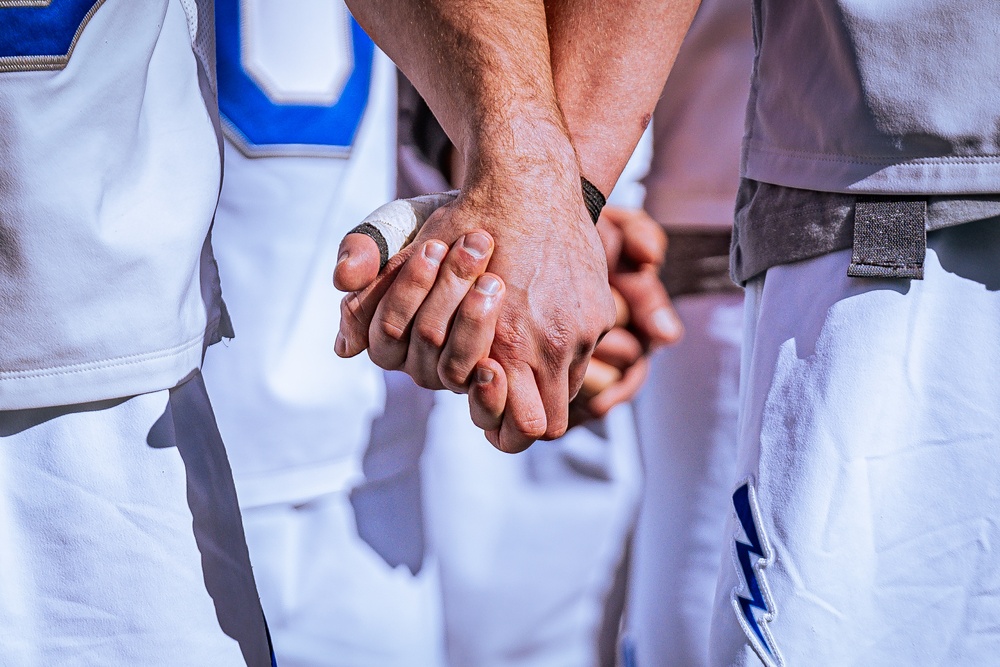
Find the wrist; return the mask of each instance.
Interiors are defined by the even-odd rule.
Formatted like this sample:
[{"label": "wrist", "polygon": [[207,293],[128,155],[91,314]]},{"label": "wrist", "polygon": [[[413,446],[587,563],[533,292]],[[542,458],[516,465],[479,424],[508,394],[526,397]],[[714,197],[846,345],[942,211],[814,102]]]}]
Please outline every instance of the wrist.
[{"label": "wrist", "polygon": [[599,220],[601,212],[607,201],[606,197],[603,194],[594,184],[581,175],[581,183],[584,202],[592,221],[596,226]]},{"label": "wrist", "polygon": [[481,134],[483,140],[469,146],[465,157],[466,171],[462,190],[465,197],[495,209],[515,205],[528,210],[576,204],[583,210],[583,200],[579,169],[575,152],[561,125],[553,121],[540,121],[523,117],[504,128],[503,135],[485,129]]},{"label": "wrist", "polygon": [[579,178],[579,168],[576,153],[558,111],[544,108],[513,113],[507,118],[491,119],[483,124],[464,148],[463,155],[467,166],[465,188],[474,188],[481,182],[504,182],[519,183],[530,179],[543,178],[569,181]]}]

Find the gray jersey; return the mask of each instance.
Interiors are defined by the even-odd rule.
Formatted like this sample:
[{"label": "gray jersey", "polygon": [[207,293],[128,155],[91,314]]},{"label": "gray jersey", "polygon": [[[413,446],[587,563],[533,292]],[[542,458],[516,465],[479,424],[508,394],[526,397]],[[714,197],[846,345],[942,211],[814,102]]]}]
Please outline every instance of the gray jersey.
[{"label": "gray jersey", "polygon": [[1000,4],[990,0],[926,0],[900,7],[894,0],[814,0],[780,4],[755,0],[754,13],[757,52],[748,111],[743,170],[745,179],[738,197],[732,259],[733,278],[742,283],[770,267],[852,247],[856,197],[862,193],[924,195],[927,200],[926,228],[933,230],[1000,215],[1000,83],[992,73],[1000,59]]},{"label": "gray jersey", "polygon": [[1000,4],[993,0],[926,0],[904,3],[894,0],[801,0],[796,2],[754,1],[754,26],[757,48],[748,118],[744,176],[767,183],[828,192],[922,194],[960,194],[991,193],[1000,190],[1000,81],[994,74],[1000,58]]}]

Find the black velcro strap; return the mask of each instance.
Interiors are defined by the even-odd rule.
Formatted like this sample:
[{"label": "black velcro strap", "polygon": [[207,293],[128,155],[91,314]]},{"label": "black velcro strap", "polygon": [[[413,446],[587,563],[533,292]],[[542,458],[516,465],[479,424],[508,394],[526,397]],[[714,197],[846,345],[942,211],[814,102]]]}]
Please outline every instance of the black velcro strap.
[{"label": "black velcro strap", "polygon": [[847,272],[848,276],[870,278],[899,278],[922,279],[926,244],[926,230],[927,204],[925,199],[898,199],[883,197],[859,197],[855,206],[855,217],[852,260]]},{"label": "black velcro strap", "polygon": [[597,224],[601,211],[606,203],[606,199],[602,193],[590,182],[585,178],[581,176],[583,196],[585,204],[594,224]]},{"label": "black velcro strap", "polygon": [[380,253],[380,263],[379,272],[385,267],[389,259],[387,242],[381,231],[376,227],[369,223],[362,223],[349,231],[348,234],[359,233],[368,236],[375,241]]}]

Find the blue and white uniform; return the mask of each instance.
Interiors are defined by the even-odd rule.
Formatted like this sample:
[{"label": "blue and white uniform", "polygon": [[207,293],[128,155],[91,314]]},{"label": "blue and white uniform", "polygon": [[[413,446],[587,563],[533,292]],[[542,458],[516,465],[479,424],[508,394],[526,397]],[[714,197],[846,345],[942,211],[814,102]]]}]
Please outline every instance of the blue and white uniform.
[{"label": "blue and white uniform", "polygon": [[198,371],[204,347],[227,329],[208,237],[220,186],[221,159],[213,81],[211,5],[194,1],[54,0],[48,3],[13,1],[0,4],[0,467],[0,644],[7,664],[269,665],[271,659],[243,536],[230,471]]},{"label": "blue and white uniform", "polygon": [[335,356],[332,346],[339,326],[340,295],[331,284],[341,238],[372,210],[393,198],[395,181],[395,70],[338,1],[216,0],[220,105],[225,138],[226,174],[213,237],[237,338],[208,352],[204,372],[233,467],[251,556],[277,657],[281,665],[402,666],[439,664],[441,636],[436,567],[425,555],[418,463],[423,444],[417,388],[404,377],[386,378],[364,355],[347,360]]},{"label": "blue and white uniform", "polygon": [[217,281],[206,242],[221,182],[221,159],[215,127],[210,64],[191,47],[202,43],[205,15],[193,2],[161,1],[141,8],[132,3],[61,0],[44,7],[0,7],[0,112],[2,116],[3,306],[0,313],[0,408],[19,409],[118,398],[174,386],[199,365],[206,337],[215,339],[221,312]]}]

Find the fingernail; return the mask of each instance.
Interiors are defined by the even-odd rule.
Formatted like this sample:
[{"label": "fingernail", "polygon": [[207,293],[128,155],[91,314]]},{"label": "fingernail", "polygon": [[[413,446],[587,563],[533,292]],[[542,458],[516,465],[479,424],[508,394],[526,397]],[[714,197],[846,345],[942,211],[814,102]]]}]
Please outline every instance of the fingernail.
[{"label": "fingernail", "polygon": [[448,248],[443,243],[436,241],[431,241],[426,244],[424,248],[424,253],[425,257],[435,264],[440,264],[447,252]]},{"label": "fingernail", "polygon": [[344,356],[346,353],[347,343],[346,339],[342,333],[338,332],[335,342],[335,352],[340,356]]},{"label": "fingernail", "polygon": [[490,384],[494,380],[495,374],[493,371],[487,368],[476,368],[475,381],[479,384],[484,384],[482,385]]},{"label": "fingernail", "polygon": [[339,252],[337,260],[338,265],[348,259],[350,255],[349,249],[345,248]]},{"label": "fingernail", "polygon": [[484,258],[489,251],[491,244],[490,238],[486,234],[479,232],[473,232],[465,236],[463,240],[463,247],[472,255],[477,258]]},{"label": "fingernail", "polygon": [[482,275],[477,280],[475,284],[476,289],[487,296],[492,296],[498,293],[501,288],[501,282],[496,278],[489,275]]},{"label": "fingernail", "polygon": [[660,334],[667,338],[675,338],[681,334],[681,324],[668,308],[664,307],[654,312],[651,318],[653,325]]}]

